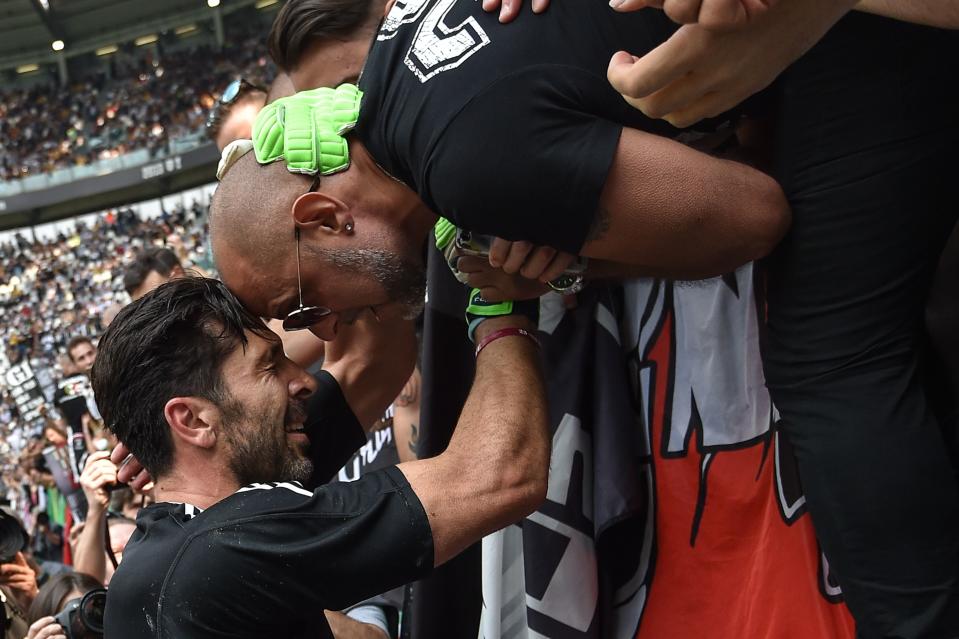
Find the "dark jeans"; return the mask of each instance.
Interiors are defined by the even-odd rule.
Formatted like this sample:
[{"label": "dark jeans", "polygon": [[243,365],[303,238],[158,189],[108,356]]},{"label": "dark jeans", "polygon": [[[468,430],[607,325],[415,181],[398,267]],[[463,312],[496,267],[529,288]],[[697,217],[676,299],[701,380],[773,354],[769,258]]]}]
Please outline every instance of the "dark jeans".
[{"label": "dark jeans", "polygon": [[796,452],[807,501],[820,542],[840,581],[861,637],[958,637],[959,629],[959,493],[941,433],[919,378],[925,303],[937,259],[959,212],[957,142],[959,48],[955,34],[852,13],[782,76],[772,91],[778,100],[775,171],[793,207],[793,227],[769,261],[769,332],[764,354],[768,384]]}]

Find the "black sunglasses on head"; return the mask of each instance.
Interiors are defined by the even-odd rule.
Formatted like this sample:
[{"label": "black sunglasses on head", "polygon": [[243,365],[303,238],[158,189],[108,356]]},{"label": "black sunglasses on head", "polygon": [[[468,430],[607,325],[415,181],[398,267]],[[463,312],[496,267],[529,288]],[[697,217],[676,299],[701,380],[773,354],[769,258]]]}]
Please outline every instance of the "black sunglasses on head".
[{"label": "black sunglasses on head", "polygon": [[231,106],[250,93],[257,92],[267,93],[267,89],[241,78],[233,81],[228,85],[210,111],[206,125],[210,135],[215,136],[227,115]]}]

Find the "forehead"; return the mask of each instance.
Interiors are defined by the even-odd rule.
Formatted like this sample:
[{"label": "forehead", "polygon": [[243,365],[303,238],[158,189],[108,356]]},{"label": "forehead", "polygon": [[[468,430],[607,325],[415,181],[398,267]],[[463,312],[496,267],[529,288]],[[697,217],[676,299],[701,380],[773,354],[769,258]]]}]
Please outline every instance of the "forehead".
[{"label": "forehead", "polygon": [[221,280],[246,309],[258,317],[270,317],[270,311],[285,294],[290,294],[295,284],[295,266],[293,258],[282,250],[274,250],[267,263],[257,267],[253,258],[234,247],[221,233],[213,235],[214,253]]},{"label": "forehead", "polygon": [[93,351],[93,347],[92,343],[88,342],[81,342],[81,343],[74,345],[70,351],[73,355],[77,356],[89,354],[89,352]]},{"label": "forehead", "polygon": [[239,265],[221,271],[221,279],[227,287],[247,310],[259,317],[272,317],[275,310],[281,306],[284,300],[291,292],[283,278],[268,278],[245,265]]},{"label": "forehead", "polygon": [[275,355],[282,352],[282,343],[277,335],[265,328],[265,335],[256,334],[248,330],[244,331],[247,342],[245,346],[239,342],[223,363],[223,378],[228,379],[239,376],[255,367],[260,363],[267,362]]}]

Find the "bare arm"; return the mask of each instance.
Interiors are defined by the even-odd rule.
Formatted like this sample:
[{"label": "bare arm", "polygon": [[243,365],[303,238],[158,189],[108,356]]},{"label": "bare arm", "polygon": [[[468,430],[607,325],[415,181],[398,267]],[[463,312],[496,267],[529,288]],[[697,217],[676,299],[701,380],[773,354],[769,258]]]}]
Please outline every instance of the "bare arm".
[{"label": "bare arm", "polygon": [[106,582],[108,569],[104,546],[105,534],[107,523],[105,510],[95,510],[91,507],[76,546],[73,566],[76,571],[88,574],[94,577],[102,583]]},{"label": "bare arm", "polygon": [[351,618],[345,614],[341,612],[326,610],[325,614],[335,639],[389,639],[385,633],[379,628],[373,625],[360,622]]},{"label": "bare arm", "polygon": [[394,401],[393,432],[400,462],[412,461],[418,459],[417,446],[419,436],[420,414],[420,394],[419,390],[421,377],[419,370],[415,369],[401,392]]},{"label": "bare arm", "polygon": [[106,513],[110,498],[106,487],[117,482],[116,467],[110,459],[107,452],[99,451],[91,454],[81,474],[80,483],[88,502],[88,514],[74,552],[74,567],[76,571],[86,573],[105,583],[108,572],[104,544],[107,523]]},{"label": "bare arm", "polygon": [[[426,509],[433,536],[435,565],[440,565],[486,535],[521,519],[542,503],[546,493],[550,445],[545,396],[537,346],[525,337],[505,337],[491,342],[478,356],[474,382],[447,450],[437,457],[398,465]],[[530,328],[528,320],[513,315],[486,320],[476,330],[477,341],[498,328],[513,326]]]},{"label": "bare arm", "polygon": [[413,321],[401,318],[402,309],[385,309],[378,311],[379,319],[367,312],[352,325],[339,327],[336,339],[326,343],[326,354],[323,367],[337,380],[350,407],[363,427],[368,430],[383,414],[386,408],[400,391],[412,372],[416,353],[416,344]]},{"label": "bare arm", "polygon": [[944,28],[954,29],[959,28],[959,0],[861,0],[854,8],[860,11],[876,14],[903,21]]},{"label": "bare arm", "polygon": [[772,178],[743,164],[713,157],[671,140],[632,129],[624,129],[601,199],[594,233],[580,252],[585,256],[638,268],[637,273],[681,279],[695,279],[719,275],[767,254],[784,235],[790,220],[790,212],[782,191]]}]

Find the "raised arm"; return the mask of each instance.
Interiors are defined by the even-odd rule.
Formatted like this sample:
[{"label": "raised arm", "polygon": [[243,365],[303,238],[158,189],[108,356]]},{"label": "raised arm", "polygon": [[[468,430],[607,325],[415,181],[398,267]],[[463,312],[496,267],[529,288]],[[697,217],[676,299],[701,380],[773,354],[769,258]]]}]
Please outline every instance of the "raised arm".
[{"label": "raised arm", "polygon": [[[492,340],[478,355],[474,383],[447,450],[435,458],[399,464],[427,513],[432,532],[435,564],[440,565],[485,535],[516,522],[531,512],[546,498],[550,443],[547,422],[547,412],[538,349],[530,339],[519,335]],[[476,334],[477,343],[497,329],[511,327],[532,328],[528,319],[506,316],[487,320],[478,326]]]},{"label": "raised arm", "polygon": [[627,266],[633,274],[688,279],[720,275],[768,254],[785,233],[790,221],[789,207],[779,186],[770,176],[743,164],[710,156],[668,139],[631,129],[624,129],[601,198],[592,233],[581,251],[587,257],[614,262]]},{"label": "raised arm", "polygon": [[110,498],[108,487],[117,483],[117,469],[106,451],[96,451],[89,456],[80,478],[80,483],[88,503],[87,517],[81,534],[74,552],[74,567],[77,571],[91,575],[101,582],[106,582],[112,571],[108,568],[104,545],[107,522],[106,516]]},{"label": "raised arm", "polygon": [[854,9],[904,21],[944,28],[954,29],[959,28],[959,2],[955,0],[911,0],[907,2],[900,0],[860,0]]}]

